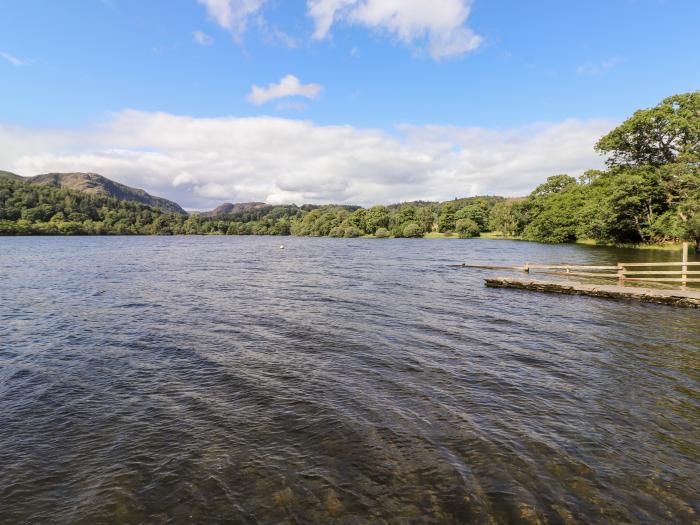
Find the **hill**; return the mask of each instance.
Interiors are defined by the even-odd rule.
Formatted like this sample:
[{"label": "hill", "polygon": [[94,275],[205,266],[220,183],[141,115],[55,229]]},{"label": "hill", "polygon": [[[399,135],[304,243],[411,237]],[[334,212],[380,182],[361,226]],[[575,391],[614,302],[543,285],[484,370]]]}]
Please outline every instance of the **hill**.
[{"label": "hill", "polygon": [[118,199],[136,202],[165,211],[187,215],[186,211],[175,202],[159,197],[151,195],[144,190],[130,187],[114,181],[95,173],[51,173],[22,178],[32,184],[38,184],[78,191],[97,196],[110,196]]},{"label": "hill", "polygon": [[269,206],[268,204],[261,202],[248,202],[246,203],[224,203],[218,206],[214,209],[208,212],[203,212],[198,215],[209,218],[215,218],[224,215],[239,213],[251,210],[264,208]]},{"label": "hill", "polygon": [[142,234],[169,233],[186,222],[187,218],[183,214],[171,213],[133,201],[119,199],[113,196],[92,194],[44,184],[34,184],[23,178],[16,179],[0,175],[0,235]]},{"label": "hill", "polygon": [[8,180],[6,179],[13,180],[24,180],[24,178],[18,175],[11,172],[0,170],[0,180]]}]

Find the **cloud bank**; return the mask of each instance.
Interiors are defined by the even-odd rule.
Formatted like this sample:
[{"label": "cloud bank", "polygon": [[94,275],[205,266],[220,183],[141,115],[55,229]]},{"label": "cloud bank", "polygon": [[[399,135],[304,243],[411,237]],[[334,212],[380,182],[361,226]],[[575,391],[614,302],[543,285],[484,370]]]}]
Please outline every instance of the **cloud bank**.
[{"label": "cloud bank", "polygon": [[593,143],[615,123],[599,120],[540,123],[513,129],[497,130],[464,127],[403,125],[393,131],[346,126],[321,126],[308,121],[267,117],[235,118],[201,118],[129,110],[112,115],[107,121],[82,129],[35,129],[0,125],[0,167],[26,175],[57,171],[92,171],[176,201],[188,209],[209,209],[225,201],[264,201],[272,203],[352,203],[364,205],[420,199],[440,200],[479,194],[524,195],[548,176],[559,173],[581,174],[584,170],[601,166],[601,160],[593,151]]}]

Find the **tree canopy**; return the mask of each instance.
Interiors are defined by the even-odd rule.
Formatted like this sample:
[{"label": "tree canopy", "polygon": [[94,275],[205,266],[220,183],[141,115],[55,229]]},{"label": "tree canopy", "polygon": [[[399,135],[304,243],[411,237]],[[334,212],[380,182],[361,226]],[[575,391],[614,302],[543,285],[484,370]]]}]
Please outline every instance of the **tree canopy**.
[{"label": "tree canopy", "polygon": [[596,150],[608,156],[607,162],[609,166],[648,165],[658,167],[684,159],[693,162],[700,162],[700,91],[670,96],[653,108],[640,110],[597,142]]}]

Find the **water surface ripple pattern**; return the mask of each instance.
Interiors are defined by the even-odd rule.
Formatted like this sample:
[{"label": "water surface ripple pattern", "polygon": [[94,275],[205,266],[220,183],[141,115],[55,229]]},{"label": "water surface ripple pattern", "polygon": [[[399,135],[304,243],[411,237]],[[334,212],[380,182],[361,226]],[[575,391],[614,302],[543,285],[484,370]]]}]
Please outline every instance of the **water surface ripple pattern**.
[{"label": "water surface ripple pattern", "polygon": [[605,264],[632,257],[671,258],[677,254],[483,240],[364,240],[239,237],[0,238],[0,523],[699,523],[700,312],[672,307],[484,288],[484,271],[453,270],[446,265],[466,260],[486,263],[563,262]]}]

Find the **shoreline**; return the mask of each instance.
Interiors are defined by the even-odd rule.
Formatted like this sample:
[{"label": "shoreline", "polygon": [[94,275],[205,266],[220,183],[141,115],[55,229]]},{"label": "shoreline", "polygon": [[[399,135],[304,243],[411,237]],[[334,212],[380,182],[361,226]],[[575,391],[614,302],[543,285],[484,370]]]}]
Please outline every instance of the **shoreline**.
[{"label": "shoreline", "polygon": [[599,243],[591,239],[583,239],[568,243],[545,243],[514,236],[507,236],[492,232],[484,232],[479,237],[461,238],[453,233],[448,235],[438,232],[431,232],[421,237],[378,237],[374,235],[365,235],[354,237],[310,236],[288,235],[244,235],[238,234],[234,235],[218,233],[192,234],[136,234],[132,233],[110,234],[50,234],[6,235],[0,234],[0,238],[6,238],[21,237],[25,238],[38,237],[206,237],[210,236],[229,237],[270,237],[287,238],[291,237],[302,238],[359,239],[379,240],[400,238],[407,239],[443,239],[466,240],[503,240],[550,245],[572,245],[576,244],[594,247],[602,247],[641,250],[676,251],[682,251],[682,243],[617,244]]},{"label": "shoreline", "polygon": [[[567,245],[575,244],[598,247],[605,247],[629,249],[650,250],[675,251],[682,251],[682,242],[675,243],[657,243],[635,244],[620,244],[600,243],[592,239],[582,239],[569,243],[551,243]],[[525,239],[521,237],[502,235],[496,232],[484,232],[479,236],[466,239],[462,239],[457,235],[447,235],[437,232],[432,232],[423,236],[424,239],[448,239],[467,240],[474,239],[497,240],[506,240],[542,244],[550,244],[537,241]],[[379,238],[373,235],[365,235],[360,238],[375,239]]]}]

